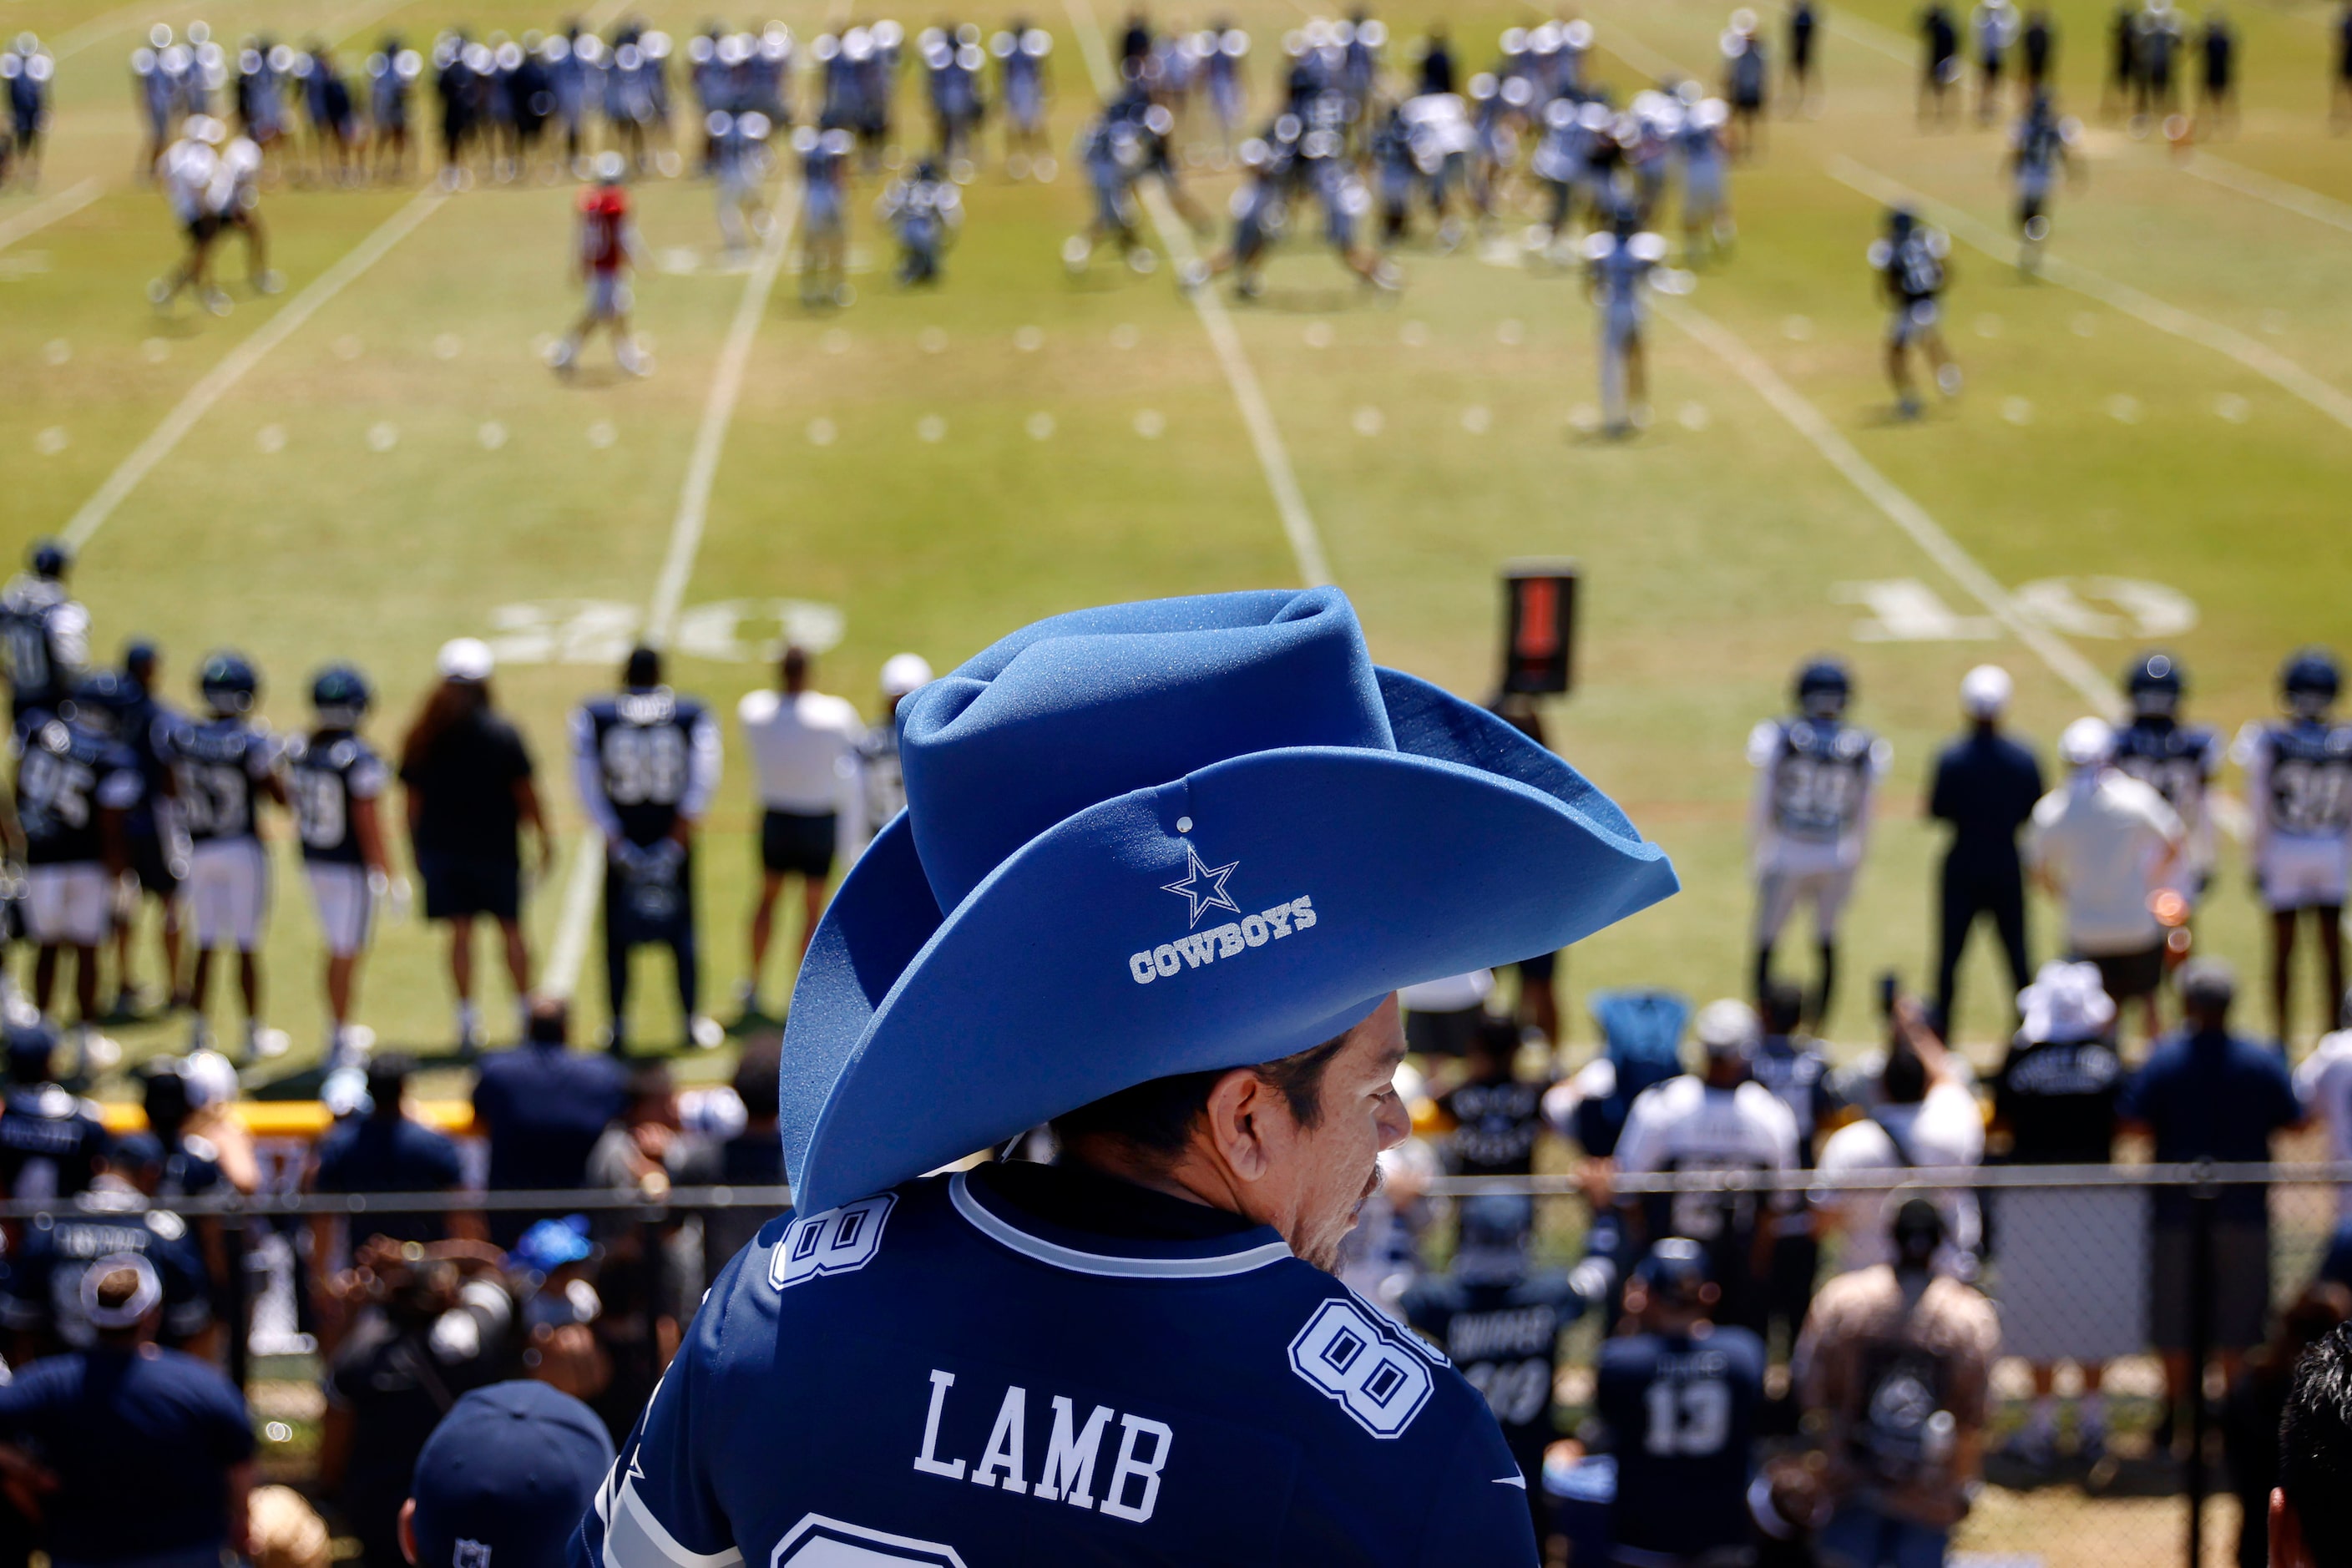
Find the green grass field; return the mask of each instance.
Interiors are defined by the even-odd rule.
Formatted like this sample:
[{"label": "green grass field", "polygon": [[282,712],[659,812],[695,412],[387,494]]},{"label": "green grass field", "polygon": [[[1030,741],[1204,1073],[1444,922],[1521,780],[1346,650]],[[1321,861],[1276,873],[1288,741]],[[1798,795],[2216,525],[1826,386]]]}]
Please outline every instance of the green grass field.
[{"label": "green grass field", "polygon": [[[2063,96],[2088,121],[2086,182],[2060,195],[2052,257],[2075,269],[2035,284],[1960,237],[1947,322],[1969,389],[1917,426],[1890,419],[1865,250],[1890,184],[2007,235],[1997,132],[1916,130],[1907,0],[1832,0],[1820,118],[1775,117],[1761,157],[1734,175],[1738,250],[1653,325],[1654,427],[1621,445],[1581,435],[1598,395],[1591,313],[1573,279],[1519,261],[1517,226],[1452,256],[1408,248],[1402,297],[1374,300],[1307,245],[1276,261],[1262,304],[1230,311],[1337,582],[1352,595],[1382,658],[1482,696],[1496,658],[1496,564],[1514,555],[1574,555],[1586,573],[1582,689],[1549,715],[1554,742],[1675,854],[1685,892],[1575,953],[1566,972],[1572,1005],[1600,984],[1666,983],[1704,996],[1744,984],[1743,739],[1807,652],[1834,647],[1858,667],[1860,717],[1897,746],[1874,854],[1850,921],[1837,1037],[1867,1036],[1874,972],[1926,974],[1935,834],[1916,803],[1963,669],[1993,658],[2019,679],[2018,721],[2044,746],[2089,700],[2063,671],[2112,680],[2140,635],[2097,579],[2155,584],[2188,599],[2195,714],[2229,726],[2269,710],[2272,670],[2292,644],[2352,636],[2342,508],[2352,401],[2352,155],[2326,131],[2328,6],[2282,3],[2237,6],[2245,68],[2241,132],[2184,160],[2095,116],[2105,7],[2063,0]],[[234,644],[262,663],[273,723],[301,724],[309,671],[333,657],[360,660],[382,689],[375,738],[393,747],[449,636],[509,637],[498,692],[531,736],[570,850],[580,826],[562,754],[563,711],[596,688],[656,601],[710,391],[748,278],[722,268],[708,185],[656,180],[636,193],[651,267],[636,291],[657,374],[559,384],[534,346],[572,314],[568,187],[272,189],[264,203],[289,289],[214,318],[156,319],[142,295],[175,245],[163,201],[133,176],[140,142],[123,59],[149,21],[339,38],[351,57],[392,27],[419,44],[446,24],[519,32],[561,17],[522,0],[222,0],[202,7],[0,0],[0,31],[37,30],[62,55],[53,141],[41,192],[0,194],[0,549],[65,529],[178,410],[201,409],[89,534],[76,580],[109,656],[133,632],[162,639],[178,699],[204,649]],[[1066,279],[1056,251],[1087,208],[1066,154],[1057,184],[1012,185],[985,167],[942,289],[899,294],[864,190],[857,193],[858,300],[839,315],[803,314],[788,269],[758,319],[684,592],[673,682],[729,713],[777,633],[775,601],[829,606],[841,622],[821,683],[867,701],[882,658],[912,647],[943,668],[1038,615],[1118,598],[1297,583],[1299,571],[1228,376],[1196,310],[1161,273]],[[1669,66],[1712,75],[1727,7],[1708,0],[1593,0],[1597,70],[1624,92]],[[742,971],[753,810],[734,755],[701,862],[707,993],[724,1008]],[[441,1049],[451,1027],[435,938],[414,921],[386,925],[366,979],[362,1015],[388,1043]],[[283,832],[268,1014],[316,1054],[318,943]],[[1918,584],[1978,637],[1874,640],[1863,584]],[[2202,939],[2251,968],[2262,955],[2239,858],[2227,849]],[[1076,14],[1048,7],[1063,150],[1092,102]],[[1482,3],[1445,8],[1465,68],[1483,68],[1496,32],[1539,13]],[[1245,0],[1261,102],[1276,39],[1306,9]],[[2001,1011],[1989,945],[1971,963],[1967,1032],[1988,1040]],[[1920,512],[1979,574],[2004,622],[1918,540]],[[646,959],[640,1039],[676,1036],[666,977]],[[541,960],[564,938],[562,868],[530,911]],[[702,15],[677,0],[636,9],[682,36]],[[177,1023],[128,1031],[133,1057],[180,1040]],[[804,0],[775,7],[805,39],[830,16]],[[602,1022],[593,942],[582,982],[585,1026]],[[1388,11],[1401,46],[1441,8]]]}]

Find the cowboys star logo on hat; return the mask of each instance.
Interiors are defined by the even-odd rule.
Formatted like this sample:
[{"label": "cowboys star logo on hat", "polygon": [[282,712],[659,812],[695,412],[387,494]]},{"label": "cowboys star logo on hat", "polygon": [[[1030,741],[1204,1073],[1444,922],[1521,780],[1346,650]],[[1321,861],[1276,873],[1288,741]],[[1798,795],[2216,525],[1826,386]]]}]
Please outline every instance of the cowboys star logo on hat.
[{"label": "cowboys star logo on hat", "polygon": [[1186,844],[1187,869],[1185,876],[1176,881],[1163,885],[1162,890],[1184,897],[1190,905],[1189,926],[1197,926],[1205,910],[1221,909],[1239,914],[1241,910],[1225,889],[1226,879],[1238,867],[1238,861],[1213,868],[1206,867],[1192,846]]},{"label": "cowboys star logo on hat", "polygon": [[468,1539],[460,1539],[455,1542],[452,1555],[452,1568],[490,1568],[492,1549],[488,1543]]},{"label": "cowboys star logo on hat", "polygon": [[[786,1163],[803,1212],[818,1213],[882,1191],[1108,1094],[1162,1076],[1265,1063],[1344,1035],[1398,987],[1558,950],[1675,891],[1673,868],[1609,799],[1559,758],[1486,711],[1412,676],[1375,667],[1346,595],[1324,589],[1238,593],[1114,605],[1058,616],[1019,631],[905,698],[897,710],[908,808],[878,835],[845,879],[814,935],[790,1010],[780,1086]],[[1190,839],[1195,821],[1215,822],[1216,866],[1205,863]],[[1250,912],[1227,882],[1247,863]],[[1171,893],[1187,900],[1188,928],[1174,933]]]}]

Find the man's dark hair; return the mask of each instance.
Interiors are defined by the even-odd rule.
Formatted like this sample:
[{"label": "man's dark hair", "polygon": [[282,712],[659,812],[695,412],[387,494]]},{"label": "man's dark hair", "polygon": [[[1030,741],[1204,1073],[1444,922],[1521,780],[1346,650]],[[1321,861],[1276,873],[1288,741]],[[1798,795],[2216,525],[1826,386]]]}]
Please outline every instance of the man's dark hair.
[{"label": "man's dark hair", "polygon": [[1907,1042],[1898,1040],[1888,1052],[1880,1079],[1881,1095],[1887,1103],[1902,1105],[1917,1104],[1925,1100],[1928,1087],[1928,1073],[1924,1060]]},{"label": "man's dark hair", "polygon": [[1790,980],[1777,979],[1766,985],[1760,1000],[1759,1013],[1763,1032],[1769,1036],[1785,1037],[1794,1032],[1802,1018],[1805,997],[1801,986]]},{"label": "man's dark hair", "polygon": [[558,997],[539,997],[530,1004],[526,1025],[526,1037],[530,1043],[561,1047],[568,1044],[570,1017],[568,1003]]},{"label": "man's dark hair", "polygon": [[143,1082],[143,1105],[149,1125],[161,1139],[175,1140],[191,1112],[187,1082],[173,1058],[155,1058],[143,1066],[140,1075]]},{"label": "man's dark hair", "polygon": [[2316,1340],[2297,1363],[2281,1423],[2278,1480],[2297,1520],[2310,1560],[2321,1568],[2352,1568],[2352,1327],[2340,1327]]},{"label": "man's dark hair", "polygon": [[[1171,1157],[1182,1152],[1214,1086],[1230,1068],[1160,1078],[1117,1092],[1051,1121],[1056,1141],[1065,1148],[1085,1138],[1106,1137],[1146,1156]],[[1319,1126],[1322,1112],[1321,1093],[1324,1073],[1346,1043],[1344,1035],[1307,1050],[1248,1068],[1280,1093],[1293,1116],[1306,1128]]]},{"label": "man's dark hair", "polygon": [[754,1123],[773,1121],[780,1116],[780,1084],[781,1044],[763,1044],[746,1047],[733,1078],[733,1089],[744,1107],[748,1119]]},{"label": "man's dark hair", "polygon": [[386,1054],[373,1058],[368,1066],[366,1078],[367,1089],[374,1117],[390,1119],[398,1117],[407,1081],[415,1066],[410,1058],[396,1054]]},{"label": "man's dark hair", "polygon": [[623,678],[624,686],[632,689],[650,689],[660,685],[662,680],[662,660],[659,651],[647,645],[641,644],[631,649],[625,665]]},{"label": "man's dark hair", "polygon": [[797,646],[789,646],[784,649],[780,662],[782,679],[789,690],[798,692],[805,686],[811,665],[811,657],[805,649]]}]

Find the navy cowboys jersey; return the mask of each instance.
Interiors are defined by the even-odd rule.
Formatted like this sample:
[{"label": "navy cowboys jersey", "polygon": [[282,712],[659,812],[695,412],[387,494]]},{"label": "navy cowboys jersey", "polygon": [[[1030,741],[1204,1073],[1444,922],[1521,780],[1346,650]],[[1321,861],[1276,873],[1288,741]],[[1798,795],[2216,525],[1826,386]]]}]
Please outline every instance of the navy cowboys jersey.
[{"label": "navy cowboys jersey", "polygon": [[87,663],[89,617],[86,609],[54,581],[20,575],[0,591],[0,647],[5,647],[15,711],[21,713],[32,707],[53,707],[68,694]]},{"label": "navy cowboys jersey", "polygon": [[1770,772],[1769,814],[1770,827],[1787,838],[1820,843],[1835,843],[1861,826],[1868,806],[1871,785],[1885,767],[1886,747],[1870,731],[1839,722],[1797,719],[1766,721],[1750,739],[1750,761]]},{"label": "navy cowboys jersey", "polygon": [[1888,248],[1884,265],[1889,284],[1895,294],[1907,302],[1934,299],[1943,289],[1946,274],[1939,247],[1926,229],[1915,228],[1899,243]]},{"label": "navy cowboys jersey", "polygon": [[1422,1281],[1406,1290],[1400,1307],[1408,1324],[1445,1352],[1471,1385],[1485,1395],[1509,1447],[1531,1488],[1539,1483],[1545,1447],[1559,1438],[1554,1387],[1560,1365],[1560,1331],[1582,1316],[1589,1304],[1565,1273],[1547,1272],[1516,1282],[1471,1283],[1447,1278]]},{"label": "navy cowboys jersey", "polygon": [[308,861],[359,865],[364,858],[354,823],[353,803],[380,797],[388,781],[388,769],[365,741],[347,731],[322,731],[310,737],[295,737],[285,751],[289,793],[304,858]]},{"label": "navy cowboys jersey", "polygon": [[2220,770],[2223,749],[2219,734],[2209,727],[2179,724],[2168,718],[2142,716],[2116,732],[2114,760],[2117,768],[2156,788],[2186,823],[2202,820],[2205,791]]},{"label": "navy cowboys jersey", "polygon": [[1048,1563],[1407,1565],[1532,1568],[1538,1559],[1523,1479],[1483,1399],[1442,1355],[1256,1226],[1189,1240],[1108,1237],[1040,1220],[1007,1197],[1024,1167],[989,1166],[921,1181],[816,1215],[772,1220],[721,1274],[572,1545],[571,1568],[811,1568],[839,1563],[1019,1568]]},{"label": "navy cowboys jersey", "polygon": [[575,743],[593,765],[593,786],[617,822],[622,838],[641,846],[655,844],[670,834],[687,803],[698,793],[695,774],[698,750],[708,743],[700,733],[712,723],[699,701],[677,696],[666,687],[599,698],[583,704],[575,720]]},{"label": "navy cowboys jersey", "polygon": [[126,747],[93,731],[36,710],[19,723],[16,738],[17,808],[26,837],[28,865],[94,863],[103,859],[102,811],[127,811],[138,804],[144,791],[136,757]]},{"label": "navy cowboys jersey", "polygon": [[177,786],[177,816],[193,843],[248,838],[257,836],[257,791],[271,775],[276,764],[276,752],[267,732],[248,721],[232,717],[214,717],[178,724],[172,731],[173,765]]},{"label": "navy cowboys jersey", "polygon": [[163,1288],[161,1332],[166,1342],[177,1342],[202,1331],[212,1321],[207,1281],[201,1253],[182,1217],[164,1209],[137,1212],[137,1193],[102,1191],[83,1194],[68,1211],[26,1224],[22,1246],[0,1270],[0,1324],[18,1332],[42,1333],[72,1347],[88,1348],[96,1336],[82,1310],[80,1289],[83,1276],[97,1259],[124,1253],[142,1255],[154,1267]]},{"label": "navy cowboys jersey", "polygon": [[2250,724],[2238,745],[2240,761],[2248,769],[2250,803],[2262,816],[2266,833],[2296,838],[2342,838],[2352,830],[2352,725],[2310,721]]},{"label": "navy cowboys jersey", "polygon": [[1762,1399],[1766,1358],[1762,1341],[1746,1329],[1715,1325],[1704,1335],[1641,1334],[1604,1342],[1596,1365],[1595,1408],[1609,1431],[1617,1468],[1610,1531],[1618,1563],[1669,1562],[1750,1542],[1752,1528],[1746,1498],[1756,1416]]},{"label": "navy cowboys jersey", "polygon": [[0,1188],[12,1199],[37,1201],[79,1194],[88,1188],[110,1141],[94,1106],[54,1084],[10,1088],[0,1100]]},{"label": "navy cowboys jersey", "polygon": [[1465,1082],[1442,1098],[1441,1107],[1457,1124],[1445,1142],[1449,1163],[1459,1175],[1522,1175],[1531,1173],[1534,1148],[1542,1126],[1542,1098],[1549,1085],[1506,1079],[1497,1083]]}]

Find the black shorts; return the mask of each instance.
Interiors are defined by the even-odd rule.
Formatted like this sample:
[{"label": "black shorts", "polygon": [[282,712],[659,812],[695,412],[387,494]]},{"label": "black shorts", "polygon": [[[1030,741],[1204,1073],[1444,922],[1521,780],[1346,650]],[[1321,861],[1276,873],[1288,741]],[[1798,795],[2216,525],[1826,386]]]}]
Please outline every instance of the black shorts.
[{"label": "black shorts", "polygon": [[2083,955],[2098,967],[2103,987],[2111,1000],[2119,1003],[2155,994],[2163,981],[2164,945],[2161,942],[2141,952],[2106,955]]},{"label": "black shorts", "polygon": [[418,855],[418,869],[425,887],[424,913],[428,921],[480,916],[509,922],[520,918],[520,868],[517,862],[446,851],[425,851]]},{"label": "black shorts", "polygon": [[163,838],[158,835],[140,834],[128,837],[127,847],[130,868],[145,892],[165,899],[174,896],[186,871],[184,858],[175,865],[171,853]]},{"label": "black shorts", "polygon": [[1521,960],[1516,965],[1523,981],[1547,984],[1554,977],[1558,960],[1558,952],[1549,952],[1538,956]]},{"label": "black shorts", "polygon": [[184,230],[191,243],[197,246],[202,246],[210,242],[218,231],[220,221],[216,216],[207,214],[188,221],[184,226]]},{"label": "black shorts", "polygon": [[835,854],[838,818],[835,813],[806,815],[770,809],[763,812],[760,843],[761,863],[764,871],[772,875],[799,874],[820,883],[830,877]]}]

